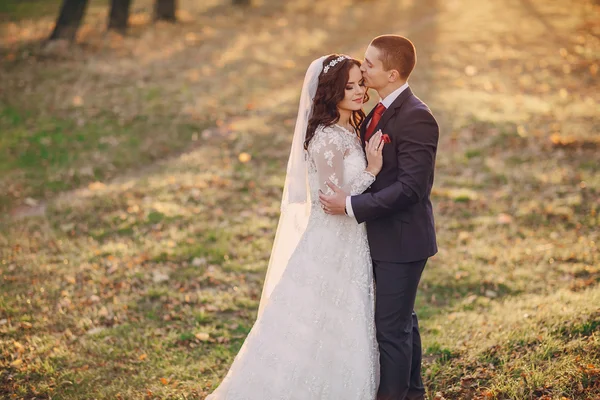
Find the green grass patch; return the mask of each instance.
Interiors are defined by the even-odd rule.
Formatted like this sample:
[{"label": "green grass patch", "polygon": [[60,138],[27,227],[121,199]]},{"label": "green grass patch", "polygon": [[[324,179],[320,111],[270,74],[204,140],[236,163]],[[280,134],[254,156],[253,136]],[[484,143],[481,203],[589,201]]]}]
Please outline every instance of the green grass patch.
[{"label": "green grass patch", "polygon": [[[80,124],[78,117],[63,117],[36,115],[32,112],[21,110],[9,105],[0,105],[0,130],[3,134],[0,138],[0,152],[4,155],[0,160],[0,172],[3,176],[2,185],[8,189],[0,193],[0,207],[6,209],[28,197],[43,199],[51,197],[62,191],[80,187],[91,182],[108,180],[124,169],[143,165],[179,150],[188,144],[192,136],[201,127],[184,123],[173,126],[167,121],[150,123],[145,117],[139,116],[126,123],[121,122],[113,115],[105,112]],[[148,136],[150,130],[160,131],[160,135]],[[158,214],[149,215],[150,221],[157,220]]]},{"label": "green grass patch", "polygon": [[62,2],[58,0],[5,0],[0,3],[0,19],[14,21],[52,16],[57,16]]}]

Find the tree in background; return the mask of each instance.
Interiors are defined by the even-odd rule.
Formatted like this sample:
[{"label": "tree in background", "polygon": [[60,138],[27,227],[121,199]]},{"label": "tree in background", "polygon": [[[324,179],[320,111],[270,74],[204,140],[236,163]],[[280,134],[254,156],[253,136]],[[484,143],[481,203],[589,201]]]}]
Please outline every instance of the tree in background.
[{"label": "tree in background", "polygon": [[54,29],[48,40],[65,39],[72,41],[74,40],[78,29],[80,25],[88,5],[88,0],[64,0]]},{"label": "tree in background", "polygon": [[[55,27],[49,38],[50,41],[60,39],[74,40],[79,27],[84,16],[89,2],[89,0],[63,0],[59,15],[56,22]],[[111,5],[108,22],[108,29],[116,30],[122,33],[127,31],[131,0],[111,0]],[[154,20],[164,20],[172,22],[176,22],[176,0],[155,0],[154,11]]]},{"label": "tree in background", "polygon": [[128,27],[128,22],[130,10],[131,0],[111,0],[111,5],[108,24],[108,30],[115,30],[122,33],[125,33]]},{"label": "tree in background", "polygon": [[161,20],[173,22],[177,20],[175,15],[176,9],[176,0],[156,0],[154,10],[154,20]]}]

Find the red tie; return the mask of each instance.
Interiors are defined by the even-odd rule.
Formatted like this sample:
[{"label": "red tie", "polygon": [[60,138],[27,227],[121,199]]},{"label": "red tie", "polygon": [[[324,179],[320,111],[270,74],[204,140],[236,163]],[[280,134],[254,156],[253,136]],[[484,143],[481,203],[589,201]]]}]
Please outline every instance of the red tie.
[{"label": "red tie", "polygon": [[374,114],[367,128],[365,136],[365,141],[368,141],[373,134],[380,120],[386,109],[386,108],[380,101],[375,108],[374,113]]}]

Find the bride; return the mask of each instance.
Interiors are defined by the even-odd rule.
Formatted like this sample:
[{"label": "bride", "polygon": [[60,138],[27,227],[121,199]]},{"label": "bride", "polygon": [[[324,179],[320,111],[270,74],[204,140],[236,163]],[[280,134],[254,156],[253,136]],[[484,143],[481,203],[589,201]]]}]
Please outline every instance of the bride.
[{"label": "bride", "polygon": [[380,131],[366,144],[366,161],[358,130],[365,117],[362,107],[367,98],[359,61],[343,55],[334,54],[314,60],[307,71],[302,91],[282,202],[282,211],[264,286],[257,319],[224,380],[206,400],[306,400],[327,399],[362,400],[375,399],[379,378],[379,358],[374,325],[374,291],[371,261],[364,224],[358,225],[351,217],[326,215],[319,202],[318,192],[332,193],[326,182],[332,182],[353,195],[362,193],[373,183],[382,166],[382,140]]}]

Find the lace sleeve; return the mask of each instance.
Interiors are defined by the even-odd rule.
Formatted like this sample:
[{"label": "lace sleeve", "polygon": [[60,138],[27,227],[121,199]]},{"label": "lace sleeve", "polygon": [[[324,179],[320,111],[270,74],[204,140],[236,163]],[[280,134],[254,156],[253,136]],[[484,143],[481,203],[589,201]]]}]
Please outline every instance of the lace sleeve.
[{"label": "lace sleeve", "polygon": [[319,128],[315,135],[311,144],[311,155],[315,164],[319,181],[319,187],[321,191],[327,194],[333,194],[333,191],[325,184],[329,180],[351,195],[355,195],[363,193],[375,180],[375,176],[369,172],[365,170],[352,179],[348,183],[344,178],[344,159],[348,151],[349,146],[347,139],[343,137],[343,133],[337,132],[329,128]]}]

